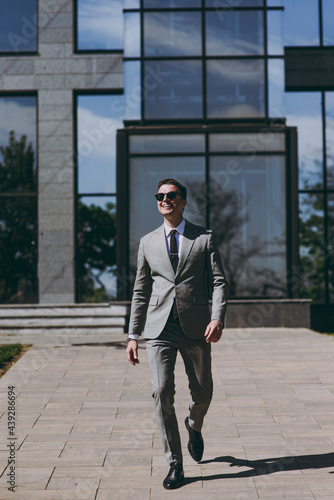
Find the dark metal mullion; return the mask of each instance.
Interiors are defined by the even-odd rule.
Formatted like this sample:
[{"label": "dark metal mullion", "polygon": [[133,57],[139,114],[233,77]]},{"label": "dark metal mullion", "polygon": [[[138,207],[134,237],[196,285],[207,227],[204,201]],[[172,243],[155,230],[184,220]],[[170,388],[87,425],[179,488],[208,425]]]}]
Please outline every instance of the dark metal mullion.
[{"label": "dark metal mullion", "polygon": [[206,124],[207,114],[207,97],[206,74],[206,23],[205,4],[205,0],[202,0],[202,15],[201,19],[202,33],[202,100],[203,98],[202,105],[203,120]]},{"label": "dark metal mullion", "polygon": [[210,200],[211,202],[210,193],[210,180],[209,149],[209,132],[205,132],[205,188],[206,210],[206,227],[210,229],[211,227],[211,207]]},{"label": "dark metal mullion", "polygon": [[321,102],[322,110],[322,117],[323,139],[323,185],[324,189],[323,193],[324,213],[324,249],[325,253],[324,257],[325,285],[325,303],[329,304],[330,300],[329,281],[329,273],[330,271],[329,266],[328,237],[328,213],[327,178],[327,160],[326,137],[326,112],[325,97],[325,93],[326,92],[322,91],[322,98]]},{"label": "dark metal mullion", "polygon": [[318,0],[319,14],[319,34],[320,44],[321,48],[324,44],[323,33],[323,11],[322,0]]},{"label": "dark metal mullion", "polygon": [[267,36],[268,31],[267,26],[267,12],[266,3],[268,2],[265,2],[265,9],[263,12],[263,32],[264,54],[265,59],[264,64],[264,70],[265,98],[265,115],[267,119],[269,116],[269,106],[268,77],[268,66],[269,62],[268,57]]},{"label": "dark metal mullion", "polygon": [[144,50],[144,17],[143,4],[143,0],[140,0],[140,45],[141,43],[140,52],[140,69],[141,73],[140,77],[141,89],[141,123],[143,123],[145,119],[145,111],[144,88],[144,56],[145,58]]}]

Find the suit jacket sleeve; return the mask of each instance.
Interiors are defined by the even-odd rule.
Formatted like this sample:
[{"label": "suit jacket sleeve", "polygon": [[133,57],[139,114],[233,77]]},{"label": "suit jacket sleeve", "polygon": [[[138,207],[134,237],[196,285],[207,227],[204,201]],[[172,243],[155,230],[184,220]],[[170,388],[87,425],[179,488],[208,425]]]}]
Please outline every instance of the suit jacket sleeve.
[{"label": "suit jacket sleeve", "polygon": [[138,334],[139,336],[143,332],[146,320],[147,311],[152,289],[151,269],[145,257],[143,240],[141,239],[139,246],[137,264],[137,271],[132,298],[131,311],[129,326],[129,334]]},{"label": "suit jacket sleeve", "polygon": [[227,295],[225,275],[219,252],[214,240],[212,233],[211,233],[209,238],[208,247],[209,250],[207,267],[209,276],[209,285],[211,293],[212,305],[211,320],[217,320],[221,322],[224,328],[227,300]]}]

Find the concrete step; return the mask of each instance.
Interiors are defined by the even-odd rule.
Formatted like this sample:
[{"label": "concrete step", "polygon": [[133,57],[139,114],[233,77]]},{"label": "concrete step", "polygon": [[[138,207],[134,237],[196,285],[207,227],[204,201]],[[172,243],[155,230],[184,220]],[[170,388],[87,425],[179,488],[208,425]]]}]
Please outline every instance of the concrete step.
[{"label": "concrete step", "polygon": [[129,310],[129,305],[126,303],[113,303],[111,304],[75,304],[71,305],[67,304],[61,305],[57,304],[41,305],[13,305],[0,307],[0,334],[21,333],[35,333],[41,330],[52,330],[59,331],[63,329],[91,333],[96,328],[100,333],[105,330],[110,332],[121,333],[125,332]]}]

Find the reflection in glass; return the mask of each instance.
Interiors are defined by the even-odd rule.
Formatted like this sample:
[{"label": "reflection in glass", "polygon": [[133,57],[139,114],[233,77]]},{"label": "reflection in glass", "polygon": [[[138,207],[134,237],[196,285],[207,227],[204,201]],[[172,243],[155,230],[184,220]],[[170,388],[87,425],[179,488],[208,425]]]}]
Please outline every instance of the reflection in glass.
[{"label": "reflection in glass", "polygon": [[162,135],[158,134],[154,135],[148,135],[131,135],[129,139],[130,146],[129,147],[131,154],[138,153],[142,154],[145,153],[183,153],[190,152],[194,153],[201,152],[205,153],[205,136],[202,134],[170,134]]},{"label": "reflection in glass", "polygon": [[21,52],[37,51],[37,0],[6,0],[1,2],[0,31],[0,52],[8,52],[12,53]]},{"label": "reflection in glass", "polygon": [[77,0],[77,28],[78,36],[77,45],[79,50],[118,50],[123,48],[123,0],[91,0]]},{"label": "reflection in glass", "polygon": [[268,86],[269,118],[278,118],[285,117],[285,101],[284,60],[282,59],[268,59]]},{"label": "reflection in glass", "polygon": [[325,253],[327,254],[324,244],[324,226],[323,195],[319,193],[314,194],[300,194],[299,203],[300,210],[299,229],[300,256],[299,259],[301,272],[300,295],[303,298],[309,298],[315,303],[323,303],[325,300]]},{"label": "reflection in glass", "polygon": [[333,189],[334,187],[334,92],[326,92],[325,96],[326,108],[326,143],[327,165],[327,187]]},{"label": "reflection in glass", "polygon": [[200,7],[201,5],[201,0],[144,0],[144,8],[179,8],[196,7]]},{"label": "reflection in glass", "polygon": [[202,48],[201,39],[201,14],[198,12],[150,12],[144,14],[144,53],[146,57],[155,56],[171,56],[194,55],[201,55]]},{"label": "reflection in glass", "polygon": [[249,60],[237,59],[239,60],[207,60],[207,110],[209,118],[236,118],[259,117],[264,115],[264,61],[255,59]]},{"label": "reflection in glass", "polygon": [[322,0],[323,12],[323,27],[324,45],[334,45],[334,7],[333,0]]},{"label": "reflection in glass", "polygon": [[185,212],[185,218],[196,224],[205,225],[206,203],[206,196],[203,190],[205,175],[205,161],[204,156],[198,157],[191,157],[183,156],[181,157],[142,157],[132,158],[130,162],[130,189],[129,193],[130,213],[130,265],[133,274],[136,268],[137,251],[140,238],[162,224],[163,220],[157,208],[157,203],[153,194],[157,192],[158,181],[164,178],[176,178],[188,188],[188,202]]},{"label": "reflection in glass", "polygon": [[77,264],[78,302],[105,302],[116,298],[116,197],[81,197],[78,202],[77,213]]},{"label": "reflection in glass", "polygon": [[322,119],[321,106],[321,96],[320,92],[308,92],[296,93],[288,92],[285,94],[287,126],[297,126],[298,138],[299,185],[300,189],[304,189],[322,186],[323,180],[323,167],[322,163],[323,155]]},{"label": "reflection in glass", "polygon": [[124,57],[140,57],[140,18],[139,13],[130,12],[124,14]]},{"label": "reflection in glass", "polygon": [[284,55],[283,28],[283,11],[273,11],[267,11],[267,22],[268,52],[269,55]]},{"label": "reflection in glass", "polygon": [[263,11],[234,11],[232,12],[215,10],[206,12],[206,51],[207,55],[260,55],[264,53],[263,40]]},{"label": "reflection in glass", "polygon": [[284,0],[284,45],[289,46],[302,46],[319,45],[319,15],[318,0]]},{"label": "reflection in glass", "polygon": [[213,133],[209,135],[210,152],[228,152],[249,153],[252,157],[256,152],[273,151],[285,151],[285,134],[281,133],[275,133],[268,132],[257,134],[245,133],[225,133],[221,134],[217,133]]},{"label": "reflection in glass", "polygon": [[37,192],[36,153],[36,97],[30,96],[20,96],[18,97],[0,97],[0,192],[5,192],[9,193],[18,192]]},{"label": "reflection in glass", "polygon": [[218,156],[210,158],[210,205],[211,225],[224,259],[230,296],[284,297],[287,293],[286,284],[286,229],[285,192],[285,160],[283,156],[255,156],[252,160],[242,156]]},{"label": "reflection in glass", "polygon": [[213,7],[217,8],[218,7],[248,7],[259,6],[263,6],[263,0],[229,0],[225,1],[219,0],[205,0],[206,7]]},{"label": "reflection in glass", "polygon": [[124,9],[139,9],[140,7],[140,0],[124,0]]},{"label": "reflection in glass", "polygon": [[146,61],[145,66],[145,78],[150,78],[152,83],[149,88],[145,100],[145,119],[167,119],[190,118],[202,118],[202,80],[201,61],[195,61],[186,60],[178,61],[161,61]]},{"label": "reflection in glass", "polygon": [[330,302],[334,303],[334,194],[329,192],[327,202],[328,200],[328,224],[327,228],[328,232],[328,248],[325,254],[326,259],[328,259],[329,280],[329,284]]},{"label": "reflection in glass", "polygon": [[37,267],[37,201],[36,197],[24,197],[0,197],[0,303],[5,304],[30,303],[38,303]]},{"label": "reflection in glass", "polygon": [[[140,79],[141,78],[140,63],[139,61],[125,61],[123,66],[124,70],[124,82],[125,104],[124,120],[132,120],[141,119],[141,111],[142,91]],[[144,91],[150,89],[152,85],[156,85],[156,78],[154,74],[152,75],[147,75],[144,82]]]},{"label": "reflection in glass", "polygon": [[77,127],[78,131],[77,146],[78,156],[77,160],[78,166],[78,193],[112,193],[116,192],[116,130],[123,127],[124,99],[124,95],[80,95],[78,98],[78,104]]}]

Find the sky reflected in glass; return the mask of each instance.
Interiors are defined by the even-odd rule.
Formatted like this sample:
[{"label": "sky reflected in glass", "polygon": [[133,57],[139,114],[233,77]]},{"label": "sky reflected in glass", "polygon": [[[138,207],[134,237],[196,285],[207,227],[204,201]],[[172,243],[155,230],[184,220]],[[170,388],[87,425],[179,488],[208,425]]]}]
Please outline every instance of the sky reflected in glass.
[{"label": "sky reflected in glass", "polygon": [[78,140],[77,144],[78,158],[78,193],[116,193],[116,130],[123,127],[124,95],[97,95],[83,96],[78,96]]},{"label": "sky reflected in glass", "polygon": [[37,50],[37,0],[1,0],[0,31],[0,52],[24,52]]},{"label": "sky reflected in glass", "polygon": [[322,169],[323,155],[322,118],[321,109],[321,94],[318,92],[306,92],[296,93],[289,92],[285,93],[287,126],[297,126],[298,132],[299,181],[299,188],[302,189],[312,188],[316,186],[322,185],[323,179]]},{"label": "sky reflected in glass", "polygon": [[77,0],[78,34],[77,46],[79,50],[118,50],[123,48],[123,0]]},{"label": "sky reflected in glass", "polygon": [[284,45],[289,46],[311,46],[319,44],[319,17],[318,0],[284,0]]}]

